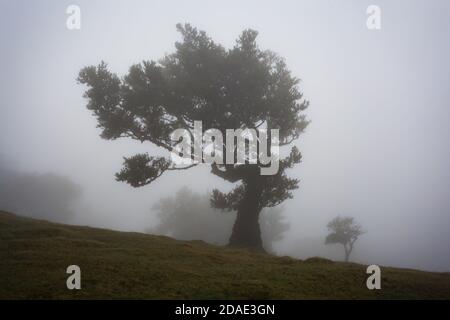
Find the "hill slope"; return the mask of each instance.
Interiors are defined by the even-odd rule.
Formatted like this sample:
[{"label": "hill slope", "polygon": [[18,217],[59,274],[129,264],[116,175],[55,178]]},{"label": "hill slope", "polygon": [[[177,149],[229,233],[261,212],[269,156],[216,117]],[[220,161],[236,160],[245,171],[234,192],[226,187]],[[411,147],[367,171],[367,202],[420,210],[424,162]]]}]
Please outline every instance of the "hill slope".
[{"label": "hill slope", "polygon": [[[286,257],[277,257],[209,245],[199,241],[185,242],[166,237],[57,224],[21,217],[0,211],[0,298],[86,298],[200,299],[245,299],[249,298],[266,299],[344,298],[450,298],[450,273],[433,273],[404,269],[382,268],[382,289],[370,291],[366,287],[366,266],[350,263],[333,262],[317,258],[301,261]],[[66,287],[66,267],[73,264],[79,265],[81,269],[82,289],[69,291]]]}]

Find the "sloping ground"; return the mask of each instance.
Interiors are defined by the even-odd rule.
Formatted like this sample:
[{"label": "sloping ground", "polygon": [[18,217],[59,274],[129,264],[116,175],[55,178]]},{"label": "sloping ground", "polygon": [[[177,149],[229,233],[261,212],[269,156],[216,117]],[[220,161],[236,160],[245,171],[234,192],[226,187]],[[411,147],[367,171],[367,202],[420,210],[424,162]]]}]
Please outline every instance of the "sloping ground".
[{"label": "sloping ground", "polygon": [[[350,263],[340,263],[318,258],[309,259],[305,261],[214,246],[195,241],[189,242],[179,241],[166,237],[134,233],[127,233],[94,228],[62,225],[21,217],[0,211],[0,298],[36,298],[40,299],[71,298],[194,299],[293,299],[330,298],[343,299],[366,298],[450,298],[450,274],[425,272],[413,270],[382,267],[382,289],[370,291],[366,287],[366,266]],[[73,264],[81,266],[81,290],[67,290],[66,285],[66,267]]]}]

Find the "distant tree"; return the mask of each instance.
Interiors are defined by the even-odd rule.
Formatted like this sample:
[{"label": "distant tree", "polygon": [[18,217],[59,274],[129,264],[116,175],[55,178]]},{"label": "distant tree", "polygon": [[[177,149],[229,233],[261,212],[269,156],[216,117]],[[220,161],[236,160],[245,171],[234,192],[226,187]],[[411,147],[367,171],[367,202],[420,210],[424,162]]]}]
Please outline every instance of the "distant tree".
[{"label": "distant tree", "polygon": [[349,261],[349,257],[353,249],[354,244],[360,235],[364,233],[360,225],[356,224],[353,217],[341,217],[336,217],[328,223],[327,227],[330,233],[326,236],[325,244],[333,244],[335,243],[343,245],[345,250],[345,261]]},{"label": "distant tree", "polygon": [[261,213],[261,217],[260,221],[262,233],[262,241],[265,248],[268,252],[272,253],[276,253],[274,246],[275,243],[282,240],[286,231],[289,230],[290,226],[288,222],[284,221],[284,218],[282,214],[283,210],[279,207],[274,208],[264,208]]},{"label": "distant tree", "polygon": [[[157,214],[159,222],[156,226],[147,229],[146,232],[154,234],[160,234],[170,236],[180,240],[202,240],[209,243],[223,245],[227,243],[236,212],[225,212],[210,207],[209,199],[207,195],[201,195],[190,191],[187,187],[183,187],[173,196],[161,199],[153,208]],[[289,224],[283,221],[282,211],[279,207],[278,208],[264,209],[261,214],[261,219],[262,239],[265,249],[270,252],[274,253],[273,244],[283,238],[283,233],[289,229]]]},{"label": "distant tree", "polygon": [[52,173],[47,173],[43,174],[35,173],[17,172],[9,168],[4,168],[0,167],[0,210],[4,210],[23,215],[56,222],[70,222],[74,214],[72,209],[75,202],[81,195],[81,188],[67,177]]},{"label": "distant tree", "polygon": [[[245,29],[232,49],[227,49],[216,43],[203,32],[187,24],[183,26],[178,23],[177,28],[182,36],[182,41],[175,44],[176,50],[158,61],[148,61],[131,66],[127,75],[122,78],[110,72],[104,62],[96,66],[84,67],[79,74],[78,81],[88,86],[85,96],[88,100],[87,108],[96,116],[103,138],[112,140],[123,137],[151,143],[168,151],[177,151],[170,135],[176,129],[186,129],[192,133],[195,120],[202,121],[203,131],[217,128],[225,137],[227,129],[278,129],[280,146],[290,146],[289,156],[280,160],[278,172],[274,175],[260,175],[260,169],[266,166],[259,161],[255,163],[246,162],[240,165],[211,163],[211,173],[232,183],[241,182],[232,191],[226,194],[214,189],[211,199],[212,205],[221,209],[238,211],[229,241],[229,245],[263,250],[259,221],[259,216],[262,208],[275,206],[292,197],[292,191],[298,188],[299,180],[287,177],[286,170],[301,161],[301,153],[292,144],[304,130],[308,123],[301,112],[307,108],[309,103],[303,99],[298,87],[299,79],[292,76],[283,59],[271,51],[261,50],[256,43],[257,31]],[[180,167],[171,162],[168,158],[140,154],[124,159],[124,167],[116,176],[117,180],[126,182],[135,187],[140,187],[151,183],[166,171],[187,169],[197,164]],[[222,154],[230,153],[225,142],[220,147]]]}]

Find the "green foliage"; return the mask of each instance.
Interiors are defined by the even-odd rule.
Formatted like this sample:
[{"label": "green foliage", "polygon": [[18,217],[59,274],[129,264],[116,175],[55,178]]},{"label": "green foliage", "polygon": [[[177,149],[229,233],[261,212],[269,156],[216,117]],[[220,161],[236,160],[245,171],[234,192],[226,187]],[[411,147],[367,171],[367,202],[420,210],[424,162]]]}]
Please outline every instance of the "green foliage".
[{"label": "green foliage", "polygon": [[158,158],[152,157],[147,154],[138,154],[128,158],[124,157],[124,166],[120,172],[116,174],[117,181],[124,181],[128,182],[131,186],[136,187],[144,186],[157,178],[166,170],[167,170],[170,164],[165,158]]},{"label": "green foliage", "polygon": [[364,233],[360,225],[356,224],[353,217],[341,217],[337,216],[326,225],[330,232],[325,241],[326,244],[337,243],[345,245],[350,243],[354,243],[360,235]]}]

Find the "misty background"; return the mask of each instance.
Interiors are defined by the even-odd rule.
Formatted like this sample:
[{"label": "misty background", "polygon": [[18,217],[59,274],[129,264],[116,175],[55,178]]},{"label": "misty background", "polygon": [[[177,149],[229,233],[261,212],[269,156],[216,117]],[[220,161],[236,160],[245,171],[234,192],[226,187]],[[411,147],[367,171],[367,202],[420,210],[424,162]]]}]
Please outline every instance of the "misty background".
[{"label": "misty background", "polygon": [[[188,22],[207,33],[217,42],[231,48],[243,28],[259,30],[258,42],[261,48],[270,49],[281,55],[294,75],[302,79],[300,86],[311,105],[305,113],[311,124],[296,143],[303,155],[302,163],[290,171],[290,175],[301,179],[300,188],[294,192],[294,198],[283,203],[281,216],[290,226],[273,245],[275,253],[302,258],[319,256],[343,260],[343,249],[337,245],[324,245],[327,222],[337,215],[351,215],[368,231],[356,243],[351,259],[356,262],[450,272],[450,120],[449,59],[450,3],[446,1],[332,1],[193,1],[43,1],[0,1],[0,210],[66,223],[110,228],[120,230],[148,231],[162,223],[155,206],[162,198],[173,197],[180,188],[187,186],[191,191],[204,195],[216,187],[226,192],[232,185],[210,174],[207,165],[180,172],[168,172],[146,187],[136,189],[114,180],[114,174],[120,170],[123,156],[130,156],[138,152],[161,153],[154,145],[127,140],[106,141],[100,138],[95,119],[86,108],[86,101],[82,96],[85,88],[75,80],[81,67],[106,61],[113,72],[123,75],[133,63],[159,58],[174,50],[174,42],[180,39],[175,24]],[[371,3],[381,7],[381,30],[368,30],[366,9]],[[66,8],[73,3],[81,8],[81,30],[68,30]]]}]

